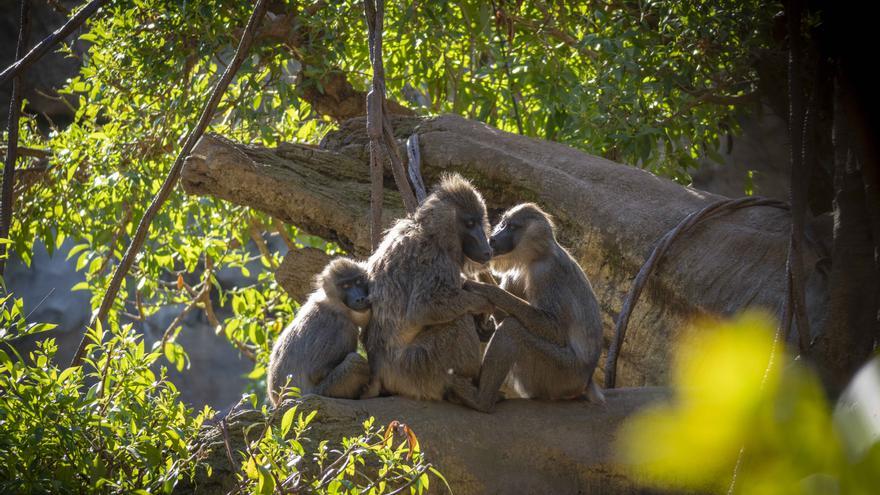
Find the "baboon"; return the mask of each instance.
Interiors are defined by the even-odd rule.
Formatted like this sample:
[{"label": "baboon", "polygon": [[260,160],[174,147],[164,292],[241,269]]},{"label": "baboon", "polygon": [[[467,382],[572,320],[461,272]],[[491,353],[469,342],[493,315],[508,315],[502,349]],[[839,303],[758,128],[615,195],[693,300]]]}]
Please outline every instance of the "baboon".
[{"label": "baboon", "polygon": [[483,198],[469,182],[458,174],[444,176],[439,184],[414,213],[396,223],[385,235],[380,245],[368,261],[374,297],[383,302],[375,307],[364,338],[372,373],[372,383],[366,397],[378,395],[381,391],[423,400],[440,400],[444,398],[474,407],[477,390],[473,382],[480,369],[480,350],[473,315],[493,311],[485,297],[462,289],[462,269],[467,259],[484,265],[492,256],[488,240],[489,225]]},{"label": "baboon", "polygon": [[267,382],[270,400],[277,406],[280,391],[290,375],[289,385],[300,388],[301,392],[341,398],[359,398],[369,381],[369,366],[366,360],[357,353],[358,337],[358,328],[366,326],[371,314],[371,303],[368,274],[364,265],[347,258],[337,258],[330,262],[315,279],[315,289],[289,326],[283,331],[274,345],[270,359]]},{"label": "baboon", "polygon": [[505,212],[489,240],[493,251],[492,270],[504,276],[499,287],[475,281],[465,282],[466,290],[486,296],[499,311],[495,315],[498,325],[485,352],[479,380],[480,409],[491,409],[498,391],[504,383],[520,397],[544,399],[569,399],[588,395],[593,401],[604,402],[601,391],[591,380],[600,355],[602,338],[602,326],[598,303],[586,275],[569,253],[556,241],[554,224],[548,215],[536,205],[525,202]]}]

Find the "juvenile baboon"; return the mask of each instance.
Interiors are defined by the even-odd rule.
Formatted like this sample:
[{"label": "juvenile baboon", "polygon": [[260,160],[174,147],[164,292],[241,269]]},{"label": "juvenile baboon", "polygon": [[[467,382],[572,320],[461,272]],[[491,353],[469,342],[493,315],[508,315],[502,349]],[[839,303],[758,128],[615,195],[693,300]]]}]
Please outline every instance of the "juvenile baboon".
[{"label": "juvenile baboon", "polygon": [[494,402],[497,392],[504,382],[521,397],[545,399],[564,399],[580,397],[587,393],[593,401],[604,402],[600,389],[591,380],[601,352],[602,326],[597,300],[587,277],[574,259],[555,239],[555,228],[549,216],[536,205],[528,203],[513,207],[505,213],[492,234],[490,242],[493,250],[492,269],[503,276],[500,287],[473,281],[465,282],[465,289],[485,296],[499,311],[495,319],[500,322],[485,352],[479,381],[481,409],[490,409]]},{"label": "juvenile baboon", "polygon": [[270,400],[277,405],[279,390],[290,380],[289,385],[300,388],[301,392],[341,398],[359,398],[369,381],[369,366],[366,360],[357,353],[358,328],[366,325],[370,318],[371,308],[368,273],[363,265],[347,258],[337,258],[329,263],[315,279],[315,290],[298,312],[294,320],[282,333],[274,345],[270,359],[267,382]]},{"label": "juvenile baboon", "polygon": [[447,398],[475,406],[477,388],[472,384],[480,369],[480,350],[473,315],[492,310],[485,296],[462,290],[462,269],[467,259],[484,264],[492,257],[488,241],[488,223],[484,201],[471,184],[459,175],[447,175],[413,214],[397,222],[387,233],[369,261],[373,295],[383,303],[376,306],[365,334],[365,343],[373,376],[368,396],[378,395],[381,390],[418,399],[437,400]]}]

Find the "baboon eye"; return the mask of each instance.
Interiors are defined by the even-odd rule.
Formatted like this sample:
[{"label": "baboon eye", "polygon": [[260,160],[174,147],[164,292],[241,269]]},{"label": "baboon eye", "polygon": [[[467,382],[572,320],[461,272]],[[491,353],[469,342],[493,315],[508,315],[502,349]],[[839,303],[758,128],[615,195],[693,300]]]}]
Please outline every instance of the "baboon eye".
[{"label": "baboon eye", "polygon": [[348,290],[346,289],[350,289],[352,285],[351,283],[347,283],[343,284],[342,288]]},{"label": "baboon eye", "polygon": [[473,220],[468,220],[465,222],[465,226],[468,228],[473,228],[476,224],[477,223]]}]

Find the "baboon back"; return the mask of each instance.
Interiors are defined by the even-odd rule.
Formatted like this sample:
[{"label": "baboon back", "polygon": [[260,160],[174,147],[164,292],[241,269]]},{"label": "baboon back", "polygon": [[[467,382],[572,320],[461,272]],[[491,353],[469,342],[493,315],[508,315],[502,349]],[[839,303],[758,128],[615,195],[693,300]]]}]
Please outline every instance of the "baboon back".
[{"label": "baboon back", "polygon": [[388,235],[368,263],[372,282],[371,290],[377,302],[364,338],[373,374],[380,378],[386,391],[418,399],[439,400],[443,398],[445,375],[452,373],[463,377],[472,378],[478,376],[480,363],[479,340],[472,315],[464,315],[448,323],[408,329],[406,317],[409,307],[432,295],[461,288],[460,268],[448,255],[427,239],[408,220],[402,220]]}]

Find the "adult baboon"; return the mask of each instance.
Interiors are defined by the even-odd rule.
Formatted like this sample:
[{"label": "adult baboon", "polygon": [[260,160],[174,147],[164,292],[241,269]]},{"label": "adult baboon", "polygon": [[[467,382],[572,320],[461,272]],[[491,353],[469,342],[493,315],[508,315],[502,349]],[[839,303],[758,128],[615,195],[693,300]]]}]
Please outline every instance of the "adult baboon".
[{"label": "adult baboon", "polygon": [[277,405],[280,391],[290,377],[289,385],[300,388],[301,392],[341,398],[359,398],[369,381],[369,366],[366,360],[357,353],[358,328],[366,325],[370,318],[371,310],[368,273],[363,265],[347,258],[337,258],[330,262],[316,278],[314,291],[298,312],[294,320],[282,333],[274,345],[270,359],[267,382],[270,400]]},{"label": "adult baboon", "polygon": [[547,399],[564,399],[580,397],[587,393],[596,401],[601,402],[605,399],[591,379],[601,351],[602,325],[597,301],[587,277],[574,259],[555,239],[555,228],[549,216],[536,205],[527,203],[516,206],[505,212],[489,240],[493,250],[492,270],[504,276],[499,287],[475,281],[465,282],[466,290],[486,296],[491,303],[506,314],[495,314],[500,322],[486,350],[480,375],[480,408],[487,409],[493,405],[497,392],[504,382],[521,397]]},{"label": "adult baboon", "polygon": [[462,290],[462,269],[467,259],[484,264],[492,257],[487,236],[489,226],[483,199],[470,183],[459,175],[447,175],[412,215],[397,222],[387,233],[369,262],[373,294],[380,303],[373,308],[373,315],[365,333],[365,342],[373,377],[368,397],[378,395],[380,391],[428,400],[453,399],[474,407],[477,389],[472,383],[479,373],[480,363],[479,343],[472,314],[492,312],[486,297]]}]

